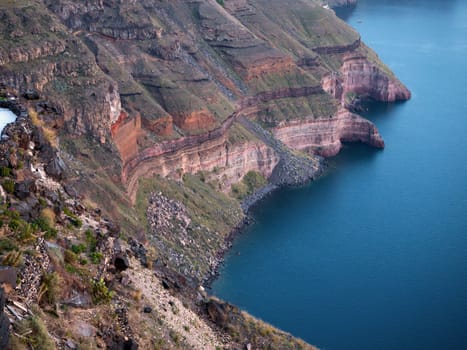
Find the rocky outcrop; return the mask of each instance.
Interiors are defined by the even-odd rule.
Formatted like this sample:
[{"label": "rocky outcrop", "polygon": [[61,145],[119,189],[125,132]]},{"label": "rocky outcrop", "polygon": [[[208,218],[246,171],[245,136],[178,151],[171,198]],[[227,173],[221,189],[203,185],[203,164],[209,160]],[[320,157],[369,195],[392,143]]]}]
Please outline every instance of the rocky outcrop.
[{"label": "rocky outcrop", "polygon": [[410,99],[411,95],[410,91],[396,78],[391,74],[384,71],[382,67],[372,62],[366,57],[358,53],[349,53],[344,58],[343,64],[339,71],[328,74],[322,80],[322,85],[325,91],[332,95],[337,99],[340,100],[345,107],[352,107],[352,94],[364,99],[372,99],[378,101],[391,102]]},{"label": "rocky outcrop", "polygon": [[192,111],[188,113],[177,113],[173,115],[173,121],[175,125],[184,130],[208,130],[212,128],[215,124],[215,118],[208,110],[204,109],[199,111]]},{"label": "rocky outcrop", "polygon": [[335,116],[311,120],[296,121],[283,124],[273,130],[274,135],[285,144],[292,148],[306,151],[326,157],[334,156],[338,153],[342,146],[342,142],[362,142],[377,148],[384,148],[384,142],[374,124],[358,115],[342,110]]},{"label": "rocky outcrop", "polygon": [[54,41],[46,41],[35,44],[38,46],[28,47],[15,47],[10,50],[0,50],[0,65],[5,65],[10,63],[29,62],[36,59],[43,58],[60,54],[64,52],[66,48],[65,43],[61,41],[56,40]]},{"label": "rocky outcrop", "polygon": [[0,83],[21,92],[32,88],[36,90],[42,98],[47,97],[49,106],[47,124],[57,130],[64,126],[68,133],[78,135],[90,133],[104,143],[109,137],[111,124],[116,121],[120,114],[121,106],[117,83],[103,74],[98,68],[93,56],[83,43],[74,36],[53,16],[49,13],[42,3],[32,3],[22,7],[7,6],[0,9],[0,30],[6,39],[0,42]]}]

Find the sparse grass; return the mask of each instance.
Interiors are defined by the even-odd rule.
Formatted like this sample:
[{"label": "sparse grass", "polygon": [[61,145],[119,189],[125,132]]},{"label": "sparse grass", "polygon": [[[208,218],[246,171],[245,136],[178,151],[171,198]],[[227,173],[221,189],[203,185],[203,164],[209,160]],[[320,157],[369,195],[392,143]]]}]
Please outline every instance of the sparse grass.
[{"label": "sparse grass", "polygon": [[0,241],[0,254],[4,254],[3,253],[15,250],[19,250],[17,246],[12,239],[8,238],[1,238]]},{"label": "sparse grass", "polygon": [[0,176],[3,177],[9,177],[11,174],[11,169],[7,167],[3,166],[1,167],[0,168]]},{"label": "sparse grass", "polygon": [[259,189],[267,183],[267,181],[264,176],[260,173],[255,171],[249,171],[243,178],[239,183],[232,185],[232,195],[236,198],[240,200],[244,199],[247,196],[253,194],[255,190]]},{"label": "sparse grass", "polygon": [[57,147],[58,144],[57,139],[57,133],[54,129],[47,127],[44,123],[39,117],[38,113],[32,108],[28,108],[28,113],[32,124],[41,130],[43,134],[45,139],[54,147]]},{"label": "sparse grass", "polygon": [[3,189],[8,193],[11,194],[14,192],[15,183],[14,180],[9,179],[5,179],[2,184]]},{"label": "sparse grass", "polygon": [[60,279],[59,275],[55,272],[49,273],[44,272],[43,276],[42,277],[42,281],[43,289],[45,290],[44,294],[45,298],[45,300],[48,304],[52,305],[56,303],[58,299]]},{"label": "sparse grass", "polygon": [[63,208],[63,213],[68,216],[69,220],[70,220],[71,224],[77,228],[80,228],[82,225],[83,224],[81,219],[76,215],[73,213],[72,213],[70,209],[66,207]]},{"label": "sparse grass", "polygon": [[44,237],[47,239],[56,238],[58,233],[58,231],[54,228],[55,224],[55,215],[54,211],[50,208],[45,208],[41,210],[40,217],[33,222],[33,223],[38,229],[39,230],[44,233]]},{"label": "sparse grass", "polygon": [[2,265],[9,266],[17,267],[22,261],[22,251],[18,250],[16,250],[8,253],[2,260]]},{"label": "sparse grass", "polygon": [[55,344],[51,338],[49,334],[46,326],[40,316],[35,315],[31,318],[20,321],[15,324],[16,332],[20,335],[20,339],[15,339],[14,342],[25,344],[30,347],[34,349],[41,350],[56,350]]}]

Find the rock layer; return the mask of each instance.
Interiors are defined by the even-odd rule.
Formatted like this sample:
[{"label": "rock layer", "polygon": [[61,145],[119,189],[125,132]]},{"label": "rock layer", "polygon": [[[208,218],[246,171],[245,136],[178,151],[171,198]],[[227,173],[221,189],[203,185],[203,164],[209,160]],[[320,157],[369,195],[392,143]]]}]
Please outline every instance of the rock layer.
[{"label": "rock layer", "polygon": [[298,121],[283,124],[273,130],[274,135],[285,144],[292,148],[306,151],[326,157],[334,156],[338,153],[342,146],[342,142],[362,142],[377,148],[384,148],[384,142],[374,124],[358,115],[342,110],[335,116],[330,118]]},{"label": "rock layer", "polygon": [[350,107],[351,99],[351,95],[354,94],[365,99],[372,99],[378,101],[391,102],[410,99],[411,93],[398,79],[384,71],[381,67],[372,62],[366,57],[358,53],[349,53],[344,58],[343,64],[339,71],[331,73],[322,78],[323,89],[341,101],[343,105]]}]

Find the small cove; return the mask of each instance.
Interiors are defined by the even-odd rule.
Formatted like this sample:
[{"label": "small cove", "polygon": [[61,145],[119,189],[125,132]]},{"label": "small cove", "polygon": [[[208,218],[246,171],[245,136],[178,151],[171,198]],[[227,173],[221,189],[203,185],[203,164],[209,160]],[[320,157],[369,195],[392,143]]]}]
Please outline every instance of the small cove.
[{"label": "small cove", "polygon": [[236,241],[217,280],[213,284],[213,293],[245,309],[251,313],[324,349],[467,349],[467,216],[466,151],[467,109],[465,104],[467,67],[467,3],[459,1],[420,1],[361,0],[354,11],[340,14],[362,34],[363,40],[376,51],[413,93],[413,99],[406,103],[373,105],[365,116],[376,123],[386,143],[386,150],[380,151],[361,145],[349,145],[336,157],[330,160],[331,165],[327,175],[304,188],[279,190],[252,211],[256,221]]}]

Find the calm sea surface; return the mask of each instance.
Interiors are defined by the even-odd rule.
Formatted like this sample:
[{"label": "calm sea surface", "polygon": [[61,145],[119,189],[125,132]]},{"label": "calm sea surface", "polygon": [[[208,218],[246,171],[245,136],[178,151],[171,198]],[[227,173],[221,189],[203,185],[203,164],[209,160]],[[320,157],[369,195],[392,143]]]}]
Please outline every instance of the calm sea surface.
[{"label": "calm sea surface", "polygon": [[7,124],[12,122],[16,120],[16,115],[8,109],[4,108],[0,108],[0,133],[2,132],[4,128]]},{"label": "calm sea surface", "polygon": [[353,12],[339,13],[343,18],[360,32],[364,41],[376,51],[413,93],[413,99],[407,103],[374,106],[366,116],[376,123],[386,142],[386,150],[380,151],[360,145],[348,145],[331,163],[328,175],[304,188],[278,191],[254,210],[255,223],[238,238],[218,279],[213,284],[213,293],[245,309],[251,313],[320,347],[329,350],[352,349],[467,349],[467,0],[361,0]]}]

